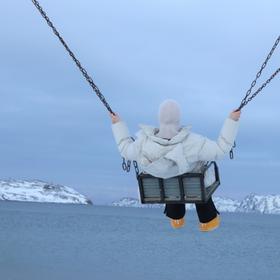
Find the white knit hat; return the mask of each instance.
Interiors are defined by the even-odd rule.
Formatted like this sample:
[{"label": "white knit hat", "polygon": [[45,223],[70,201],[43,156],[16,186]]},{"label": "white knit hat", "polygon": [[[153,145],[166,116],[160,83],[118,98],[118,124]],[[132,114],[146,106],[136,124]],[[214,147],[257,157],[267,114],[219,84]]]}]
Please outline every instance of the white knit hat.
[{"label": "white knit hat", "polygon": [[159,131],[156,135],[156,136],[167,139],[171,139],[173,137],[177,134],[178,134],[180,128],[181,112],[179,104],[174,100],[168,99],[161,103],[159,109]]}]

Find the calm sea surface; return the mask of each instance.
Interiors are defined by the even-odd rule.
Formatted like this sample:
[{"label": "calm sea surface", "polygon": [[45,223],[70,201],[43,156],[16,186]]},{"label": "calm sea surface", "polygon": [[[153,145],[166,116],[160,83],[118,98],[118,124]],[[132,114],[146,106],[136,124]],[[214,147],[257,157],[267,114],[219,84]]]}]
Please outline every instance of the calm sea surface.
[{"label": "calm sea surface", "polygon": [[154,280],[209,279],[217,280],[238,279],[255,279],[280,280],[280,216],[274,215],[244,214],[230,214],[222,213],[221,218],[222,224],[218,230],[208,233],[199,232],[196,212],[187,211],[187,222],[185,228],[178,230],[173,230],[169,225],[169,221],[162,213],[162,209],[144,209],[92,206],[45,204],[6,202],[0,202],[0,280],[38,280],[107,279]]}]

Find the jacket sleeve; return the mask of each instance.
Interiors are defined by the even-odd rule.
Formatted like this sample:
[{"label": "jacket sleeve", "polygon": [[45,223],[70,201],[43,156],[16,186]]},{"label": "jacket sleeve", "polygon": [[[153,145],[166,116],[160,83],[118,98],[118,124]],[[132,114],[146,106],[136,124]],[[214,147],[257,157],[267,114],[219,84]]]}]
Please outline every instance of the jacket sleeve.
[{"label": "jacket sleeve", "polygon": [[137,160],[140,149],[140,144],[138,138],[134,141],[131,137],[129,131],[125,122],[121,121],[114,124],[112,124],[112,131],[121,156],[123,157],[127,160]]},{"label": "jacket sleeve", "polygon": [[232,119],[228,117],[224,122],[223,126],[221,130],[218,138],[217,141],[215,141],[211,140],[206,137],[202,137],[201,145],[199,150],[198,153],[198,161],[205,161],[218,160],[223,158],[231,149],[234,144],[235,138],[236,138],[239,126],[239,121],[232,120]]}]

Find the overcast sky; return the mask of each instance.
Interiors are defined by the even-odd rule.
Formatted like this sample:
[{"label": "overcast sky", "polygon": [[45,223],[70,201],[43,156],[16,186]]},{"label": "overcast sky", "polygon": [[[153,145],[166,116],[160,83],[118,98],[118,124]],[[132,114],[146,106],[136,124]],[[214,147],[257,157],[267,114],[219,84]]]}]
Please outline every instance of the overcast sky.
[{"label": "overcast sky", "polygon": [[[251,82],[279,33],[280,20],[279,16],[280,2],[276,0],[194,1],[107,0],[103,1],[42,0],[41,3],[63,36],[92,77],[111,105],[128,124],[132,135],[137,132],[139,122],[157,126],[158,104],[166,98],[176,99],[183,108],[183,125],[192,125],[192,131],[216,140],[224,120],[232,110],[238,107]],[[30,1],[3,1],[0,5],[0,32],[1,36],[0,55],[0,179],[39,179],[70,186],[87,195],[96,203],[107,203],[124,196],[138,197],[137,185],[134,173],[127,175],[121,171],[121,159],[112,136],[110,120],[105,109],[77,70],[75,66]],[[216,194],[237,198],[241,198],[252,191],[261,194],[280,193],[279,173],[280,167],[279,129],[280,117],[280,77],[277,77],[258,97],[243,110],[241,119],[234,160],[225,159],[219,162],[222,184]],[[263,80],[280,66],[280,46],[264,72]]]}]

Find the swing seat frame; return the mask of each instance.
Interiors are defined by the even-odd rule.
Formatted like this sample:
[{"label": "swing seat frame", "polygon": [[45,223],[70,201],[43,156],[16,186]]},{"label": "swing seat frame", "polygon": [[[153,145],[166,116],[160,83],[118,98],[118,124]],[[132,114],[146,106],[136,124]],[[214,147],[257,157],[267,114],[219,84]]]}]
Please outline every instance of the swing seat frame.
[{"label": "swing seat frame", "polygon": [[[211,195],[213,194],[220,184],[220,180],[218,167],[215,161],[212,161],[203,166],[200,172],[193,172],[182,174],[182,175],[166,179],[155,177],[149,174],[143,173],[138,174],[137,178],[139,186],[139,192],[142,205],[143,204],[166,204],[189,203],[203,203],[207,202]],[[212,166],[214,170],[215,181],[211,185],[207,186],[205,184],[205,177],[206,173]]]}]

